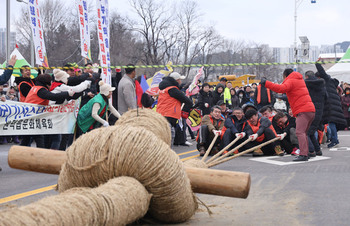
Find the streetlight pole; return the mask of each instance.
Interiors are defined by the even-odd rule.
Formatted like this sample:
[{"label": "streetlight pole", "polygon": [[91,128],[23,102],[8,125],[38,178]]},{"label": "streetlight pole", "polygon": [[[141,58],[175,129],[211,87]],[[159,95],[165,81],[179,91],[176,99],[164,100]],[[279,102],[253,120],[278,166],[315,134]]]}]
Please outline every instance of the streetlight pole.
[{"label": "streetlight pole", "polygon": [[9,63],[10,57],[10,0],[7,0],[6,3],[6,57],[7,63]]},{"label": "streetlight pole", "polygon": [[[33,36],[32,29],[29,30],[31,30],[30,45],[31,61],[31,66],[34,67],[34,49]],[[17,2],[21,2],[27,4],[28,4],[28,3],[22,0],[17,0]]]}]

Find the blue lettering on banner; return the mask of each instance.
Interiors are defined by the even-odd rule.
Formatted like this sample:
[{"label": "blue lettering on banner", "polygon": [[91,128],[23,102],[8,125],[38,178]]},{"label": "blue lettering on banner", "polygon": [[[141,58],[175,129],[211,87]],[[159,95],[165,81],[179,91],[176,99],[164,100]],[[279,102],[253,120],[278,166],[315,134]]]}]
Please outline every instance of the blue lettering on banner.
[{"label": "blue lettering on banner", "polygon": [[105,40],[105,47],[108,48],[109,48],[109,44],[108,39],[107,37]]},{"label": "blue lettering on banner", "polygon": [[101,6],[101,11],[104,15],[105,13],[105,7],[103,6]]},{"label": "blue lettering on banner", "polygon": [[36,27],[36,18],[35,17],[31,17],[32,24]]},{"label": "blue lettering on banner", "polygon": [[1,117],[5,118],[5,122],[7,122],[10,118],[19,119],[29,117],[34,115],[38,115],[44,113],[46,108],[45,106],[37,106],[39,107],[21,105],[7,104],[1,104],[0,107],[0,117]]},{"label": "blue lettering on banner", "polygon": [[30,6],[30,14],[34,16],[35,16],[35,7],[34,6]]},{"label": "blue lettering on banner", "polygon": [[34,4],[34,0],[29,0],[29,3]]},{"label": "blue lettering on banner", "polygon": [[87,5],[86,1],[83,1],[83,6],[84,10],[87,10]]}]

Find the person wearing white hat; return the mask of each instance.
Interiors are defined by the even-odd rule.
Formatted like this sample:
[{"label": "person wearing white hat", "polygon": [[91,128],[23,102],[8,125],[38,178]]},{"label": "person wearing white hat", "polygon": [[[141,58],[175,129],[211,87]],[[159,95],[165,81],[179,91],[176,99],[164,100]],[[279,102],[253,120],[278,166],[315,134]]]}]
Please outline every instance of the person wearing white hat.
[{"label": "person wearing white hat", "polygon": [[[81,96],[83,91],[90,87],[91,83],[91,81],[87,80],[75,86],[68,86],[67,83],[68,82],[69,74],[59,69],[54,69],[53,72],[54,76],[54,80],[55,80],[51,85],[50,91],[53,93],[59,93],[67,91],[72,91],[76,94],[72,97],[72,99],[76,99]],[[55,104],[67,104],[67,100],[63,101],[65,102],[50,101],[49,103],[50,105]]]},{"label": "person wearing white hat", "polygon": [[102,124],[104,127],[108,127],[110,125],[106,119],[106,115],[108,110],[110,110],[112,114],[118,118],[121,117],[119,113],[109,102],[109,98],[111,97],[112,93],[115,89],[115,87],[112,87],[108,84],[101,81],[99,83],[100,89],[100,93],[95,96],[84,105],[80,110],[78,114],[77,121],[79,127],[84,133],[98,127]]},{"label": "person wearing white hat", "polygon": [[[160,82],[159,87],[160,92],[159,93],[157,108],[157,112],[166,117],[171,127],[172,143],[175,136],[175,132],[176,122],[181,118],[187,119],[191,108],[193,104],[191,100],[182,92],[180,91],[179,86],[181,84],[181,80],[185,79],[186,77],[181,75],[176,72],[172,72],[166,77],[164,77],[162,82]],[[181,108],[182,103],[184,103],[184,107]]]}]

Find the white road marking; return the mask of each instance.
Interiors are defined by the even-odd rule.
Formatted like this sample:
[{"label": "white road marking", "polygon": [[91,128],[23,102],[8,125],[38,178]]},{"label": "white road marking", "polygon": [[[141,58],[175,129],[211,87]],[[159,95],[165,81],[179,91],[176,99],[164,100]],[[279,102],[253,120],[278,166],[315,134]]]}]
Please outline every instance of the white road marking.
[{"label": "white road marking", "polygon": [[336,148],[330,148],[329,151],[350,151],[350,148],[348,147],[340,147]]},{"label": "white road marking", "polygon": [[[317,156],[309,159],[309,161],[303,161],[295,162],[291,160],[292,161],[286,162],[278,161],[278,159],[282,159],[284,157],[276,156],[271,156],[267,157],[260,157],[248,159],[250,160],[260,162],[277,165],[283,166],[288,165],[304,163],[310,162],[323,160],[330,159],[330,157],[321,156]],[[291,155],[286,155],[289,156]]]}]

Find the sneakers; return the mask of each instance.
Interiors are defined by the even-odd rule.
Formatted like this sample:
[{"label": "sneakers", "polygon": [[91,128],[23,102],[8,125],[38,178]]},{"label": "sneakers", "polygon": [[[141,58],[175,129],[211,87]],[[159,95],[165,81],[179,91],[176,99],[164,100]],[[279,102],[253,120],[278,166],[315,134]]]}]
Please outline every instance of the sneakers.
[{"label": "sneakers", "polygon": [[280,145],[276,145],[278,146],[275,146],[275,151],[276,155],[280,156],[284,156],[284,151],[282,150]]},{"label": "sneakers", "polygon": [[332,142],[326,146],[329,148],[333,148],[338,146],[339,142],[334,143]]},{"label": "sneakers", "polygon": [[322,156],[323,154],[321,150],[317,151],[316,152],[317,157],[318,156]]},{"label": "sneakers", "polygon": [[204,146],[200,146],[198,150],[200,154],[200,156],[204,156],[206,151]]},{"label": "sneakers", "polygon": [[308,157],[316,157],[316,155],[315,150],[314,152],[310,152],[308,153]]},{"label": "sneakers", "polygon": [[252,155],[255,157],[256,156],[263,156],[264,155],[263,151],[259,148],[259,149],[254,150]]},{"label": "sneakers", "polygon": [[300,153],[300,149],[294,148],[291,154],[291,155],[298,156]]},{"label": "sneakers", "polygon": [[307,156],[300,155],[296,157],[293,161],[308,161],[308,156]]}]

